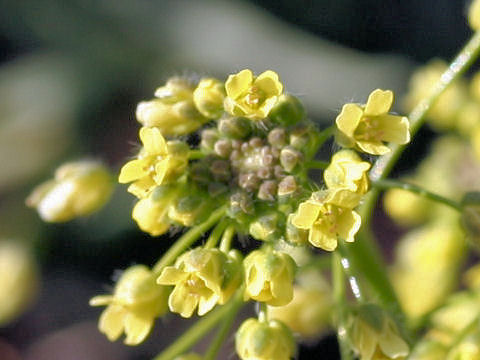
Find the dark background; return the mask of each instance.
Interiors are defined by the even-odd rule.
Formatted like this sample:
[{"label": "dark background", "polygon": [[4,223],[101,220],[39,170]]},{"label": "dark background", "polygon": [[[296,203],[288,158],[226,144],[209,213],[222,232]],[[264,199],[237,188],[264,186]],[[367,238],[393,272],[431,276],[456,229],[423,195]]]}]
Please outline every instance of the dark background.
[{"label": "dark background", "polygon": [[[25,315],[0,331],[0,358],[53,359],[149,359],[188,324],[171,316],[160,322],[147,342],[138,348],[127,348],[120,343],[110,344],[96,330],[95,323],[100,311],[87,306],[89,297],[109,290],[113,272],[135,263],[153,264],[172,241],[167,238],[153,239],[137,230],[129,215],[133,201],[122,186],[117,189],[113,202],[99,214],[64,225],[42,225],[32,210],[23,209],[23,200],[34,185],[49,177],[56,165],[62,161],[87,156],[103,158],[116,171],[127,156],[131,155],[138,127],[134,119],[134,108],[140,100],[152,97],[153,89],[173,73],[210,73],[222,78],[238,69],[239,64],[234,57],[228,70],[228,53],[222,69],[196,62],[197,53],[185,54],[177,49],[182,37],[175,38],[186,25],[169,21],[194,3],[186,1],[107,1],[53,0],[29,1],[1,0],[0,5],[0,70],[4,74],[42,70],[47,63],[49,74],[64,74],[72,98],[57,107],[66,106],[70,109],[60,117],[57,127],[46,121],[42,130],[53,134],[68,123],[64,131],[49,140],[51,155],[41,165],[25,163],[26,170],[17,177],[0,183],[0,224],[9,224],[0,229],[0,237],[16,238],[34,248],[41,269],[42,283],[37,302]],[[316,38],[372,55],[398,59],[411,71],[416,64],[422,64],[434,57],[451,59],[470,35],[465,20],[467,3],[459,0],[340,0],[294,1],[274,1],[226,2],[197,1],[195,5],[205,4],[207,17],[191,17],[191,29],[217,25],[215,7],[222,8],[228,15],[224,27],[211,29],[215,33],[228,32],[229,21],[238,21],[237,5],[271,19],[277,26],[296,33],[299,43]],[[338,359],[334,336],[301,347],[298,359]],[[425,129],[399,166],[400,171],[408,169],[425,149],[432,132]],[[331,122],[335,109],[329,108],[324,111],[312,111],[312,117],[321,124]],[[34,152],[47,152],[35,143],[29,143],[27,133],[16,139],[20,146]],[[23,106],[28,107],[33,97],[42,96],[42,86],[37,92],[25,94]],[[255,56],[268,58],[273,48],[259,47]],[[346,84],[336,107],[351,96]],[[231,337],[224,353],[225,358],[233,358]],[[402,76],[398,88],[405,89],[409,77]],[[14,150],[1,148],[3,152],[13,150],[9,158],[15,163],[17,155]],[[0,116],[0,125],[8,121],[5,111]],[[393,77],[398,69],[392,66],[390,72]],[[319,88],[328,88],[331,84],[319,84]],[[211,13],[212,21],[205,21]],[[295,73],[295,62],[290,67]],[[298,41],[289,36],[288,41]]]}]

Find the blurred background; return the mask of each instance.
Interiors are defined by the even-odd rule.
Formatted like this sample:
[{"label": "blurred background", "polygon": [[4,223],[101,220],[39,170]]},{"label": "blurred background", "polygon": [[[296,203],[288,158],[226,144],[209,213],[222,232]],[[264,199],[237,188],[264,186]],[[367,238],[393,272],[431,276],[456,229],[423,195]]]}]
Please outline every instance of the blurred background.
[{"label": "blurred background", "polygon": [[[100,309],[88,307],[88,298],[111,290],[114,272],[136,263],[152,265],[171,242],[166,238],[154,239],[140,232],[129,216],[134,199],[119,185],[109,205],[91,217],[60,225],[43,224],[34,210],[25,208],[24,200],[34,186],[50,177],[59,163],[86,157],[104,160],[116,172],[127,157],[134,153],[138,127],[134,114],[137,102],[153,97],[154,90],[172,75],[209,75],[221,78],[248,67],[258,73],[270,68],[278,72],[288,91],[302,98],[311,118],[320,124],[330,124],[343,104],[350,100],[362,102],[374,88],[388,88],[400,95],[405,92],[410,74],[417,66],[436,56],[448,61],[459,50],[469,36],[465,15],[468,2],[446,0],[356,0],[278,1],[94,0],[0,0],[0,183],[0,243],[18,246],[28,269],[15,285],[27,300],[7,306],[0,305],[0,360],[150,359],[188,326],[188,321],[179,321],[174,315],[160,320],[146,343],[136,348],[127,347],[120,342],[110,343],[96,330]],[[299,359],[308,359],[321,349],[323,359],[338,359],[334,336],[301,346]],[[423,130],[398,167],[399,172],[410,167],[426,147],[424,140],[430,138],[429,130]],[[229,338],[221,358],[234,359],[233,339]],[[0,304],[9,297],[0,278]]]}]

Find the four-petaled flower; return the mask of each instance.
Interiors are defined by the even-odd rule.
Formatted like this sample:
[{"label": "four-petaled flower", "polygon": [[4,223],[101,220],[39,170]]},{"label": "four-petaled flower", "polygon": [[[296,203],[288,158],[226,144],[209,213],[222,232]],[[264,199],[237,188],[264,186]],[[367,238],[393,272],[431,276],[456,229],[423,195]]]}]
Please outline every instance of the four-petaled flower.
[{"label": "four-petaled flower", "polygon": [[168,303],[171,311],[178,313],[183,317],[191,317],[198,306],[198,315],[201,316],[208,312],[217,304],[223,304],[228,301],[241,282],[241,263],[239,253],[233,250],[227,254],[216,248],[209,249],[203,248],[196,248],[184,254],[178,258],[174,266],[165,267],[156,282],[163,285],[174,285],[175,287],[169,297]]},{"label": "four-petaled flower", "polygon": [[361,198],[368,190],[369,186],[367,172],[370,168],[371,164],[361,159],[353,150],[341,150],[333,155],[330,165],[325,170],[323,175],[326,186],[329,188],[336,199],[334,202],[341,206],[349,208],[353,208],[357,206]]},{"label": "four-petaled flower", "polygon": [[251,70],[245,69],[236,74],[229,76],[225,84],[226,94],[224,105],[226,111],[233,115],[244,116],[254,120],[260,120],[266,118],[271,110],[276,104],[283,90],[283,86],[279,79],[278,74],[270,70],[265,71],[257,77],[254,76]]},{"label": "four-petaled flower", "polygon": [[176,141],[172,141],[166,142],[160,131],[156,128],[148,128],[144,127],[140,129],[140,137],[143,147],[138,155],[137,159],[128,162],[122,167],[119,178],[119,183],[125,183],[134,182],[129,186],[128,191],[140,198],[146,198],[151,192],[155,186],[164,184],[171,180],[178,178],[184,171],[188,163],[188,146],[182,142]]},{"label": "four-petaled flower", "polygon": [[[292,224],[300,229],[309,230],[308,240],[313,246],[321,248],[328,251],[332,251],[338,246],[338,237],[348,242],[352,242],[361,225],[361,219],[359,215],[349,207],[344,207],[340,204],[336,203],[338,193],[333,190],[325,190],[313,193],[310,199],[300,204],[297,211],[292,218]],[[346,203],[351,204],[352,202],[349,196],[345,199],[339,198]]]},{"label": "four-petaled flower", "polygon": [[99,321],[99,329],[103,333],[112,341],[117,340],[124,331],[126,335],[125,342],[128,345],[136,345],[142,342],[146,338],[153,326],[154,319],[166,313],[167,309],[167,297],[170,290],[166,287],[155,284],[155,276],[146,266],[140,265],[136,265],[126,270],[122,275],[115,288],[114,294],[97,296],[93,297],[90,301],[90,305],[97,306],[108,305],[101,315]]},{"label": "four-petaled flower", "polygon": [[390,142],[398,144],[405,144],[410,141],[409,126],[408,118],[401,116],[388,114],[391,108],[394,100],[393,91],[376,89],[370,94],[366,105],[362,105],[350,103],[344,105],[341,112],[336,118],[336,122],[339,132],[337,140],[342,146],[349,147],[355,147],[364,152],[374,155],[382,155],[389,152],[390,148],[385,145],[384,142]]}]

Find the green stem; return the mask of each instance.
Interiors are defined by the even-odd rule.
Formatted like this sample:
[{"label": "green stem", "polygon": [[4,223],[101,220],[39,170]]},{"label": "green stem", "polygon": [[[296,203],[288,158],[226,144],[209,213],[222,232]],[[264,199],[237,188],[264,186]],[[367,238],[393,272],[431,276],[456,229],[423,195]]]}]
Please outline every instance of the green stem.
[{"label": "green stem", "polygon": [[364,292],[358,279],[353,273],[362,273],[359,271],[354,271],[357,269],[351,267],[354,266],[349,259],[349,253],[344,244],[339,244],[338,251],[341,255],[340,261],[340,265],[341,265],[344,273],[347,277],[352,292],[357,301],[361,302],[365,302]]},{"label": "green stem", "polygon": [[216,358],[219,351],[226,337],[229,333],[229,331],[235,319],[238,312],[244,303],[241,301],[236,301],[233,305],[229,313],[225,316],[221,326],[216,335],[214,339],[211,343],[203,358],[203,359],[208,360],[213,360]]},{"label": "green stem", "polygon": [[228,252],[230,250],[231,246],[232,240],[235,234],[235,229],[234,225],[230,224],[226,229],[223,234],[222,239],[220,245],[220,250],[224,252]]},{"label": "green stem", "polygon": [[[359,211],[362,221],[361,231],[357,236],[356,242],[348,246],[351,260],[367,279],[383,304],[395,317],[402,330],[403,314],[397,298],[386,273],[384,262],[377,244],[373,240],[369,225],[380,192],[379,188],[374,188],[365,196],[364,201]],[[411,137],[413,137],[424,122],[425,115],[445,89],[467,69],[478,56],[480,49],[480,32],[476,32],[441,77],[429,97],[420,102],[413,110],[409,116]],[[380,157],[373,166],[370,172],[370,178],[374,181],[385,179],[393,168],[406,146],[402,145],[392,145],[389,153]]]},{"label": "green stem", "polygon": [[382,189],[386,189],[397,188],[409,191],[423,197],[443,204],[453,208],[459,211],[462,211],[462,207],[459,203],[455,201],[436,194],[416,185],[407,183],[401,181],[388,179],[379,179],[371,182],[371,186],[375,188]]},{"label": "green stem", "polygon": [[330,163],[325,161],[315,160],[310,160],[312,161],[308,161],[303,165],[307,168],[316,169],[326,169],[329,165]]},{"label": "green stem", "polygon": [[227,206],[224,205],[213,212],[208,219],[204,222],[192,228],[179,238],[153,267],[154,273],[159,274],[164,267],[169,265],[175,261],[178,256],[182,253],[207,231],[225,215],[226,210]]},{"label": "green stem", "polygon": [[260,302],[258,303],[260,308],[259,310],[258,319],[260,322],[267,322],[268,320],[268,308],[267,304],[263,302]]},{"label": "green stem", "polygon": [[[412,111],[408,117],[410,122],[410,133],[412,138],[423,124],[426,114],[446,88],[465,72],[478,56],[480,51],[480,31],[475,33],[466,45],[452,62],[447,70],[442,75],[431,92],[430,96],[420,102]],[[374,181],[386,178],[389,174],[407,145],[391,145],[392,151],[387,154],[380,157],[375,163],[370,172],[370,178]],[[373,189],[366,197],[361,210],[362,221],[366,224],[369,222],[379,194],[379,189]]]},{"label": "green stem", "polygon": [[345,278],[341,261],[341,257],[339,252],[333,253],[332,266],[333,297],[336,305],[337,329],[337,337],[340,349],[341,357],[342,360],[353,360],[351,351],[346,338],[346,331],[345,327],[346,319],[346,305],[345,282]]},{"label": "green stem", "polygon": [[243,290],[239,289],[232,300],[231,300],[226,304],[214,310],[199,320],[166,349],[152,360],[169,360],[173,359],[177,356],[186,352],[219,322],[223,320],[232,311],[243,304]]},{"label": "green stem", "polygon": [[190,150],[188,156],[189,160],[192,160],[201,159],[205,157],[205,154],[200,150]]},{"label": "green stem", "polygon": [[223,219],[218,223],[212,231],[204,245],[205,248],[215,248],[224,231],[228,224],[228,220],[227,219]]},{"label": "green stem", "polygon": [[335,125],[332,125],[315,134],[316,135],[313,142],[312,146],[310,147],[306,153],[306,159],[309,160],[313,158],[317,152],[320,147],[333,135],[336,129]]}]

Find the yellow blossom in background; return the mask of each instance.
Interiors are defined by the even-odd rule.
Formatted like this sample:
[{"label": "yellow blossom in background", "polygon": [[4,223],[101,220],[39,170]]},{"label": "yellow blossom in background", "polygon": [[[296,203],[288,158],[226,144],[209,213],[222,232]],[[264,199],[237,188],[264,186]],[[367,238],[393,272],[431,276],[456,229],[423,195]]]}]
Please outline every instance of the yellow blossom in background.
[{"label": "yellow blossom in background", "polygon": [[469,8],[468,13],[468,22],[471,28],[475,31],[476,31],[480,30],[480,1],[478,0],[473,0]]},{"label": "yellow blossom in background", "polygon": [[173,78],[166,82],[165,86],[158,88],[155,93],[156,99],[139,103],[136,110],[136,116],[138,121],[145,127],[155,127],[159,129],[164,136],[176,136],[188,134],[196,130],[209,120],[200,113],[195,106],[193,98],[194,87],[186,79],[180,78]]},{"label": "yellow blossom in background", "polygon": [[[340,238],[348,242],[352,242],[361,225],[361,219],[359,215],[349,207],[342,207],[329,201],[337,201],[335,192],[327,191],[319,191],[312,194],[310,199],[300,204],[295,214],[292,218],[292,224],[300,229],[309,230],[308,241],[314,246],[329,251],[335,250],[338,244],[338,239]],[[350,196],[342,199],[347,206],[352,204]]]},{"label": "yellow blossom in background", "polygon": [[459,111],[457,116],[456,127],[461,135],[467,138],[471,137],[472,130],[480,126],[480,104],[479,100],[473,101],[474,100],[466,102]]},{"label": "yellow blossom in background", "polygon": [[75,162],[66,163],[58,168],[55,173],[54,179],[45,182],[36,187],[26,200],[26,204],[30,207],[36,208],[40,216],[44,221],[51,222],[63,222],[71,220],[77,217],[89,215],[98,210],[109,200],[113,190],[113,184],[112,177],[107,168],[97,161],[84,160]]},{"label": "yellow blossom in background", "polygon": [[198,306],[197,314],[201,316],[207,313],[217,304],[223,304],[228,301],[240,284],[242,274],[241,269],[241,262],[239,253],[233,249],[227,254],[215,248],[210,249],[202,248],[196,248],[179,257],[174,266],[165,267],[157,280],[158,283],[164,285],[174,285],[175,287],[169,297],[168,302],[170,310],[179,314],[183,317],[191,317]]},{"label": "yellow blossom in background", "polygon": [[480,264],[475,264],[466,271],[463,275],[463,282],[468,288],[472,289],[476,289],[480,290]]},{"label": "yellow blossom in background", "polygon": [[443,303],[456,284],[458,273],[465,250],[464,235],[456,223],[459,219],[452,219],[450,224],[445,220],[435,222],[410,232],[401,239],[395,253],[395,261],[390,273],[391,279],[403,309],[408,317],[413,320],[418,319]]},{"label": "yellow blossom in background", "polygon": [[289,329],[283,324],[277,320],[265,321],[260,321],[254,318],[250,318],[243,322],[236,334],[235,343],[236,351],[241,360],[288,360],[295,356],[296,348],[294,339]]},{"label": "yellow blossom in background", "polygon": [[24,245],[8,240],[0,240],[0,326],[5,326],[20,316],[32,303],[35,300],[39,283],[37,266],[32,256]]},{"label": "yellow blossom in background", "polygon": [[480,334],[478,328],[470,334],[462,339],[460,343],[455,345],[449,352],[445,360],[480,360]]},{"label": "yellow blossom in background", "polygon": [[383,142],[391,142],[397,144],[405,144],[410,141],[409,124],[407,117],[389,114],[394,100],[393,91],[376,89],[369,96],[366,105],[352,104],[354,103],[344,105],[341,112],[336,119],[336,123],[339,133],[336,140],[344,147],[355,147],[364,152],[374,155],[382,155],[391,151]]},{"label": "yellow blossom in background", "polygon": [[316,287],[309,288],[305,286],[295,285],[293,297],[292,301],[286,305],[277,307],[268,306],[268,311],[269,317],[283,322],[295,333],[305,338],[320,337],[328,328],[332,311],[333,302],[331,296],[331,290],[326,285],[323,289]]},{"label": "yellow blossom in background", "polygon": [[155,281],[155,275],[145,265],[137,265],[129,268],[124,272],[115,287],[114,295],[102,295],[93,297],[90,301],[90,306],[100,306],[107,305],[107,307],[100,316],[99,323],[99,330],[106,335],[110,341],[114,341],[120,337],[124,331],[126,335],[125,344],[130,345],[136,345],[142,342],[147,336],[153,327],[154,319],[166,313],[167,309],[167,297],[170,290],[166,287],[157,285]]},{"label": "yellow blossom in background", "polygon": [[225,84],[226,92],[227,96],[224,105],[226,111],[233,115],[244,116],[254,120],[258,120],[266,118],[271,110],[276,104],[283,90],[283,86],[279,79],[278,74],[270,70],[265,71],[257,77],[254,76],[251,70],[245,69],[236,74],[229,76]]},{"label": "yellow blossom in background", "polygon": [[[464,83],[460,80],[457,80],[446,89],[439,97],[435,103],[429,110],[427,114],[427,122],[436,129],[442,131],[451,129],[457,126],[457,116],[463,105],[468,98],[468,92]],[[407,111],[411,111],[418,103],[429,96],[434,86],[448,67],[444,61],[435,59],[415,72],[412,76],[410,80],[408,93],[404,99],[404,103]]]},{"label": "yellow blossom in background", "polygon": [[128,191],[140,198],[148,196],[155,187],[176,179],[183,173],[188,163],[188,145],[178,141],[165,141],[160,131],[156,128],[148,128],[144,127],[140,129],[140,137],[143,147],[138,155],[137,159],[127,162],[122,168],[119,177],[119,183],[126,183],[133,182],[129,187]]},{"label": "yellow blossom in background", "polygon": [[360,360],[388,360],[392,359],[404,360],[409,353],[409,349],[408,345],[399,334],[398,330],[393,320],[384,314],[381,309],[375,306],[366,304],[361,307],[358,314],[352,320],[350,331],[350,339],[354,350]]},{"label": "yellow blossom in background", "polygon": [[431,207],[436,205],[432,201],[406,190],[394,188],[385,192],[383,200],[384,208],[388,215],[394,219],[399,224],[405,226],[414,226],[423,223],[428,218]]},{"label": "yellow blossom in background", "polygon": [[245,278],[246,287],[245,288],[245,300],[250,298],[257,301],[263,302],[273,306],[280,306],[288,304],[293,299],[293,283],[296,265],[293,259],[288,254],[278,251],[265,249],[263,250],[256,250],[250,253],[244,260]]},{"label": "yellow blossom in background", "polygon": [[[370,168],[371,164],[362,160],[353,150],[341,150],[333,155],[330,164],[325,170],[323,174],[327,188],[337,192],[336,196],[344,199],[351,198],[353,202],[345,207],[354,207],[359,203],[360,199],[368,190],[369,185],[367,172]],[[351,196],[354,194],[358,196]]]},{"label": "yellow blossom in background", "polygon": [[224,84],[218,80],[213,78],[205,78],[200,81],[193,93],[193,99],[196,107],[201,114],[207,118],[212,119],[216,119],[220,118],[224,111],[223,103],[226,93]]}]

